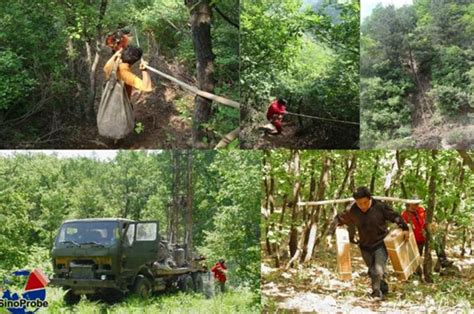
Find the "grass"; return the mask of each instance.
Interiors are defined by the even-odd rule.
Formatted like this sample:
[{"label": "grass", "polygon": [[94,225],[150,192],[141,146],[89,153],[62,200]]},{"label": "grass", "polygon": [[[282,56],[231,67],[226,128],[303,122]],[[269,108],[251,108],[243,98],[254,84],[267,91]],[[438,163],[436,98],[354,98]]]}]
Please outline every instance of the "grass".
[{"label": "grass", "polygon": [[234,290],[207,300],[204,295],[196,294],[187,294],[179,293],[158,295],[148,300],[144,300],[137,297],[131,296],[116,304],[108,304],[100,302],[91,302],[84,298],[76,305],[72,307],[68,307],[63,303],[62,298],[63,294],[62,290],[55,288],[48,288],[47,299],[49,302],[48,313],[74,313],[101,314],[106,313],[129,314],[138,313],[142,314],[149,313],[218,313],[260,313],[260,309],[259,298],[253,293],[247,290]]}]

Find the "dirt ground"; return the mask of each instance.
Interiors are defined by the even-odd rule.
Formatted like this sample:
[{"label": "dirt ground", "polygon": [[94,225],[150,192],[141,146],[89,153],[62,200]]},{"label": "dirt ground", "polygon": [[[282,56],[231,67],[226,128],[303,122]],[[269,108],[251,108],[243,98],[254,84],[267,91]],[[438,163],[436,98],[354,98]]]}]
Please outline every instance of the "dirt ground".
[{"label": "dirt ground", "polygon": [[[270,266],[272,261],[265,258],[261,268],[262,274],[262,296],[265,313],[377,313],[381,312],[386,313],[467,313],[472,310],[473,294],[472,282],[474,278],[474,256],[463,258],[456,256],[450,257],[460,271],[458,275],[441,276],[437,273],[433,273],[434,283],[430,284],[423,283],[417,275],[413,275],[407,282],[400,282],[393,275],[393,269],[389,260],[387,264],[388,280],[390,292],[384,301],[375,301],[369,298],[370,288],[370,279],[367,274],[367,268],[360,255],[360,250],[353,244],[351,248],[353,277],[351,281],[342,281],[338,279],[335,267],[335,255],[328,252],[318,252],[318,261],[312,261],[306,265],[286,270]],[[452,297],[453,291],[459,291],[460,296]]]},{"label": "dirt ground", "polygon": [[[24,121],[21,125],[17,125],[10,138],[3,139],[1,146],[8,148],[30,149],[35,148],[42,149],[54,147],[58,149],[183,149],[192,148],[191,136],[194,101],[194,95],[184,91],[175,84],[161,78],[157,75],[150,73],[154,90],[150,93],[144,94],[134,91],[131,98],[135,116],[136,128],[127,138],[117,141],[101,137],[98,132],[94,113],[87,118],[79,118],[77,113],[65,112],[59,110],[51,112],[46,110],[31,117],[29,121]],[[151,60],[150,65],[166,73],[171,73],[177,78],[191,85],[197,84],[184,66],[174,61],[167,61],[162,57],[157,56]],[[98,88],[96,98],[95,111],[97,111],[102,89]],[[29,137],[26,133],[32,129],[36,129],[39,135]],[[105,55],[99,68],[101,69],[107,59]],[[138,65],[134,65],[132,72],[138,73]],[[101,86],[103,77],[99,74],[100,80],[97,85]],[[14,140],[16,131],[19,140]]]},{"label": "dirt ground", "polygon": [[276,148],[301,149],[356,149],[358,144],[359,136],[359,128],[356,126],[345,126],[335,125],[325,122],[320,123],[311,127],[308,127],[303,130],[298,127],[297,123],[291,121],[283,122],[283,132],[279,135],[272,135],[268,134],[263,131],[255,130],[252,137],[256,138],[255,143],[248,143],[245,148],[262,149],[272,149]]}]

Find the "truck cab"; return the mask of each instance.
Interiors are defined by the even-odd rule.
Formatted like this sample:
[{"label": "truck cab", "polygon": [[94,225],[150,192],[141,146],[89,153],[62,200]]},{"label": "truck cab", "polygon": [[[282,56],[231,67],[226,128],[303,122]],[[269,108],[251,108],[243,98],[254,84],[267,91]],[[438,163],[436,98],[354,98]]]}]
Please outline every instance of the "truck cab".
[{"label": "truck cab", "polygon": [[53,276],[50,284],[62,287],[67,291],[65,298],[66,303],[71,304],[79,302],[81,295],[92,296],[116,296],[134,292],[146,298],[154,291],[161,291],[175,286],[184,291],[189,290],[199,290],[202,286],[202,280],[199,273],[205,271],[195,266],[195,261],[187,261],[183,259],[184,249],[177,245],[170,245],[159,236],[159,221],[136,221],[118,218],[102,218],[98,219],[81,219],[65,221],[61,226],[53,246],[51,254],[53,266]]}]

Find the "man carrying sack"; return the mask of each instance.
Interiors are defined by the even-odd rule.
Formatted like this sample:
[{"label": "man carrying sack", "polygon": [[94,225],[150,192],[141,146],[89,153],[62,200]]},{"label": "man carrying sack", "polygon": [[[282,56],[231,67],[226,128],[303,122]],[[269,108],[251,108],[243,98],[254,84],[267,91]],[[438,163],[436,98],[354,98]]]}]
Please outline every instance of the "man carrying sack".
[{"label": "man carrying sack", "polygon": [[129,46],[127,48],[118,50],[108,61],[104,67],[105,76],[107,81],[101,100],[97,117],[99,135],[117,140],[125,137],[134,129],[134,119],[133,112],[130,100],[133,88],[146,92],[152,92],[151,78],[146,69],[147,63],[142,60],[140,64],[140,69],[142,73],[142,78],[140,78],[131,71],[131,66],[142,58],[142,53],[141,48]]},{"label": "man carrying sack", "polygon": [[371,297],[382,300],[384,296],[388,293],[388,284],[383,280],[388,256],[386,248],[384,244],[384,239],[388,233],[387,226],[387,221],[395,223],[405,231],[405,238],[408,239],[409,235],[409,228],[398,213],[394,212],[392,208],[384,202],[373,199],[370,192],[367,187],[360,187],[352,194],[355,201],[347,210],[335,216],[328,234],[333,234],[337,225],[348,225],[352,223],[356,226],[359,236],[359,245],[363,259],[369,269],[369,274],[371,279],[372,291]]}]

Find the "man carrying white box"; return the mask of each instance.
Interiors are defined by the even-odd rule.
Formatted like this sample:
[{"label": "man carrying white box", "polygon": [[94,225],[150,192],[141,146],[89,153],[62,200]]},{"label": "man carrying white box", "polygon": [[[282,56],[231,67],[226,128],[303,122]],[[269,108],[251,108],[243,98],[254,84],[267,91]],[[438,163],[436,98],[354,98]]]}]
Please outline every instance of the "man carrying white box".
[{"label": "man carrying white box", "polygon": [[383,280],[385,272],[385,268],[388,257],[387,251],[384,243],[384,239],[388,233],[387,225],[387,221],[395,223],[404,230],[406,239],[409,239],[409,228],[400,215],[394,211],[390,206],[381,201],[373,199],[371,194],[367,187],[360,187],[352,194],[355,201],[346,211],[336,215],[330,229],[330,234],[334,233],[336,226],[354,224],[358,230],[359,238],[359,245],[363,259],[368,267],[372,285],[372,298],[382,299],[388,292],[388,284]]}]

